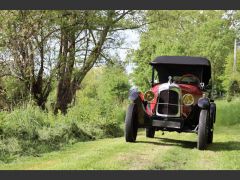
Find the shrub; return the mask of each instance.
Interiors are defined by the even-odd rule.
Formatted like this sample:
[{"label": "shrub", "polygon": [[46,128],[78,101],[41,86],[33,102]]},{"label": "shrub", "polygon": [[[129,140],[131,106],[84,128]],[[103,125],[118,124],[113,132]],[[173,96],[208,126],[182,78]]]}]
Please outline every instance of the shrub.
[{"label": "shrub", "polygon": [[220,125],[232,125],[239,124],[240,122],[240,112],[239,114],[240,99],[235,97],[231,102],[227,102],[226,100],[220,100],[216,101],[217,107],[216,118],[216,123]]},{"label": "shrub", "polygon": [[[41,153],[47,152],[58,149],[67,144],[71,144],[80,141],[85,141],[108,137],[118,137],[123,135],[123,125],[125,113],[125,103],[124,98],[126,97],[128,86],[128,81],[122,70],[116,67],[112,69],[108,67],[109,68],[100,68],[98,73],[90,74],[90,82],[88,76],[84,81],[80,91],[77,92],[76,101],[69,107],[68,112],[65,116],[60,114],[56,115],[53,114],[50,108],[55,100],[54,91],[50,94],[47,105],[48,109],[48,113],[41,110],[33,103],[26,104],[14,109],[11,113],[0,112],[0,134],[2,138],[0,148],[0,159],[10,159],[16,155],[30,155],[37,156]],[[12,151],[10,147],[12,147],[16,145],[16,151]],[[14,140],[10,142],[13,138]]]},{"label": "shrub", "polygon": [[24,108],[23,107],[16,109],[10,113],[2,112],[0,114],[0,134],[2,139],[0,143],[0,161],[8,162],[18,155],[30,155],[37,156],[41,153],[43,153],[58,149],[67,144],[71,144],[80,141],[85,141],[108,137],[117,137],[123,135],[123,131],[120,125],[121,119],[123,115],[123,109],[116,105],[103,116],[96,105],[96,100],[90,100],[85,102],[92,103],[95,105],[89,104],[85,104],[77,105],[69,109],[68,114],[64,116],[60,114],[56,116],[51,113],[52,112],[47,113],[34,106],[28,105]]},{"label": "shrub", "polygon": [[20,108],[15,110],[10,113],[6,114],[3,120],[2,125],[4,133],[4,136],[9,137],[15,137],[26,140],[27,139],[33,139],[33,140],[38,138],[37,129],[38,129],[44,126],[48,126],[49,124],[47,121],[45,113],[42,112],[38,107],[30,106],[29,105],[25,108]]},{"label": "shrub", "polygon": [[6,139],[0,140],[0,161],[7,162],[8,162],[15,158],[18,153],[22,151],[21,146],[19,143],[19,141],[15,138],[8,138],[10,139]]}]

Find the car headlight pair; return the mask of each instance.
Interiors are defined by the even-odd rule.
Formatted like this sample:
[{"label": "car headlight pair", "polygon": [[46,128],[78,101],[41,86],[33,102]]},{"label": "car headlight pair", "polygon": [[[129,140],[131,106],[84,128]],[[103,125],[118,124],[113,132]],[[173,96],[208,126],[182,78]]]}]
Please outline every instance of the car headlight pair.
[{"label": "car headlight pair", "polygon": [[[191,105],[194,103],[194,98],[192,94],[185,94],[182,99],[184,105],[190,106]],[[150,90],[146,92],[145,92],[144,96],[144,100],[149,102],[153,101],[153,100],[155,97],[154,93]]]},{"label": "car headlight pair", "polygon": [[182,99],[184,105],[190,106],[191,105],[194,103],[194,98],[192,94],[185,94]]}]

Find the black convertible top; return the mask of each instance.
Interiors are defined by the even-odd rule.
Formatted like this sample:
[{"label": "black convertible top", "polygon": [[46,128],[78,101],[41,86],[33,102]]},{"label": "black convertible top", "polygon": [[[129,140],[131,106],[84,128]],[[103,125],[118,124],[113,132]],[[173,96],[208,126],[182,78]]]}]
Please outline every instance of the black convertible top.
[{"label": "black convertible top", "polygon": [[160,56],[156,58],[151,62],[149,63],[152,65],[169,64],[182,65],[196,65],[207,66],[211,66],[211,65],[208,59],[200,57],[183,56]]},{"label": "black convertible top", "polygon": [[200,57],[182,56],[160,56],[156,58],[151,62],[149,64],[153,66],[153,68],[157,70],[158,71],[159,81],[162,82],[167,82],[169,76],[181,76],[185,74],[192,74],[196,76],[200,79],[200,81],[206,83],[204,84],[208,84],[211,77],[211,64],[209,60],[205,58]]}]

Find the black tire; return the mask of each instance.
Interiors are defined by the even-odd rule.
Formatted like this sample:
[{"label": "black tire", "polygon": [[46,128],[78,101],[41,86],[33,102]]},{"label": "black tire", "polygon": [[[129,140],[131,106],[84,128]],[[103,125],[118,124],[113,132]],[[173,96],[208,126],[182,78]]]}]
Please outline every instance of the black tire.
[{"label": "black tire", "polygon": [[209,128],[208,139],[207,143],[210,144],[213,142],[213,136],[214,128],[214,124],[216,116],[216,106],[214,103],[213,107],[211,104],[210,109],[210,117]]},{"label": "black tire", "polygon": [[208,144],[212,144],[213,140],[213,130],[210,130],[208,134],[208,138],[207,142]]},{"label": "black tire", "polygon": [[148,127],[150,128],[146,128],[146,137],[150,138],[154,138],[155,132],[155,128],[153,127]]},{"label": "black tire", "polygon": [[197,149],[202,150],[206,149],[208,138],[208,127],[209,129],[208,120],[209,122],[208,114],[208,110],[201,110],[199,117],[198,135]]},{"label": "black tire", "polygon": [[213,142],[213,136],[214,126],[214,122],[213,124],[214,119],[210,116],[209,122],[208,135],[207,143],[210,144]]},{"label": "black tire", "polygon": [[137,108],[136,104],[130,104],[128,108],[128,110],[126,114],[125,121],[125,138],[126,142],[135,142],[136,140],[138,127],[137,126],[137,118],[136,120],[137,114]]}]

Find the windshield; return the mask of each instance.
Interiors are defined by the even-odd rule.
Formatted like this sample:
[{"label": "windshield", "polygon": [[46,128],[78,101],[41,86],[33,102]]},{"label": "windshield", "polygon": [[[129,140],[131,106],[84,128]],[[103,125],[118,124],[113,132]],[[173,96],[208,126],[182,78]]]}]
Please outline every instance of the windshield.
[{"label": "windshield", "polygon": [[200,82],[198,78],[196,76],[192,75],[185,75],[183,76],[174,76],[173,79],[174,82],[180,84],[193,84],[198,85]]}]

